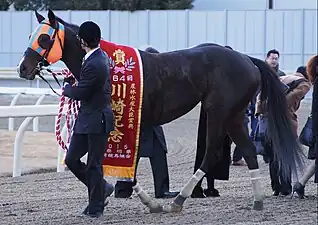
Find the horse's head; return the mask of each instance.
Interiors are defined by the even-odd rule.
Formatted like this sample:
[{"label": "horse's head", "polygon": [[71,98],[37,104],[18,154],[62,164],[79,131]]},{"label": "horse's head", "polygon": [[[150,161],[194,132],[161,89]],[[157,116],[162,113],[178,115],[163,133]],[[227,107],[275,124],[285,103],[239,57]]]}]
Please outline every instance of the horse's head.
[{"label": "horse's head", "polygon": [[61,19],[55,16],[52,10],[48,10],[48,21],[41,15],[35,11],[35,14],[39,24],[30,36],[29,40],[29,44],[17,68],[20,77],[29,80],[33,80],[40,72],[43,66],[47,66],[61,60],[66,64],[75,76],[77,76],[81,67],[81,60],[84,53],[80,46],[80,43],[76,37],[78,27],[75,25],[68,24]]}]

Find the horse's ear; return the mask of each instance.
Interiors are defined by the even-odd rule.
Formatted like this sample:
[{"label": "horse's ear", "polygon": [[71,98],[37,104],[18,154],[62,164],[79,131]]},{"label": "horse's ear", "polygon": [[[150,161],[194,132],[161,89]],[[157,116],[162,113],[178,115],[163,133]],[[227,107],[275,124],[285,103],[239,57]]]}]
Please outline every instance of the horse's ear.
[{"label": "horse's ear", "polygon": [[40,24],[44,19],[45,21],[45,18],[35,10],[35,14],[38,21]]},{"label": "horse's ear", "polygon": [[56,17],[54,13],[50,8],[48,11],[48,16],[50,24],[54,26],[56,23]]}]

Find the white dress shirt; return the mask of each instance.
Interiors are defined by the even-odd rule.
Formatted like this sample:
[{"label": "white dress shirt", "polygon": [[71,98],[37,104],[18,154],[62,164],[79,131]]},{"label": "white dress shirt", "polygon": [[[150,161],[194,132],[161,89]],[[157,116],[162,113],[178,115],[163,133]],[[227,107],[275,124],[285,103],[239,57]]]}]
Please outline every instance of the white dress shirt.
[{"label": "white dress shirt", "polygon": [[98,47],[96,48],[95,48],[86,53],[84,57],[84,61],[87,60],[88,57],[94,52],[98,49],[100,48]]}]

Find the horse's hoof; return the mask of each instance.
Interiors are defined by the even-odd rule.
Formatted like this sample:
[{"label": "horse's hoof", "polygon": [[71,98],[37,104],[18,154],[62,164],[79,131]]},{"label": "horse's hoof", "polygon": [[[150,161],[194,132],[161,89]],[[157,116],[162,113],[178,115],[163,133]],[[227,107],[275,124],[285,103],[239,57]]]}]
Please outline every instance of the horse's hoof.
[{"label": "horse's hoof", "polygon": [[150,208],[150,213],[158,213],[163,212],[163,207],[159,205],[158,207],[154,207]]},{"label": "horse's hoof", "polygon": [[263,210],[263,201],[254,201],[253,208],[253,210],[259,210],[257,211]]},{"label": "horse's hoof", "polygon": [[173,202],[168,205],[163,206],[163,211],[169,213],[177,212],[181,212],[182,210],[182,205],[179,205]]},{"label": "horse's hoof", "polygon": [[158,213],[163,212],[163,207],[158,203],[154,201],[152,201],[148,206],[150,210],[150,213]]}]

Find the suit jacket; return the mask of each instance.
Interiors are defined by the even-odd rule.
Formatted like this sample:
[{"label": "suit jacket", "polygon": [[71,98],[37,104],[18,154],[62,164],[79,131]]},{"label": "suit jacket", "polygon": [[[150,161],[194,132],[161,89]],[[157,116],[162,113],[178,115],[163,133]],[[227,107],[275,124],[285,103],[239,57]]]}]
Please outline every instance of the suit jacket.
[{"label": "suit jacket", "polygon": [[[143,157],[151,157],[153,156],[155,151],[162,151],[167,152],[167,148],[164,134],[162,126],[155,126],[153,127],[148,128],[143,127],[141,128],[140,145],[140,156]],[[160,144],[160,150],[159,148],[155,149],[154,146],[154,141],[158,141]]]},{"label": "suit jacket", "polygon": [[77,86],[67,85],[64,89],[64,95],[72,99],[81,101],[78,117],[76,120],[74,127],[74,133],[86,134],[99,133],[108,133],[114,129],[114,116],[111,108],[110,97],[111,93],[110,72],[107,55],[100,49],[95,50],[84,62],[81,69],[80,78]]}]

